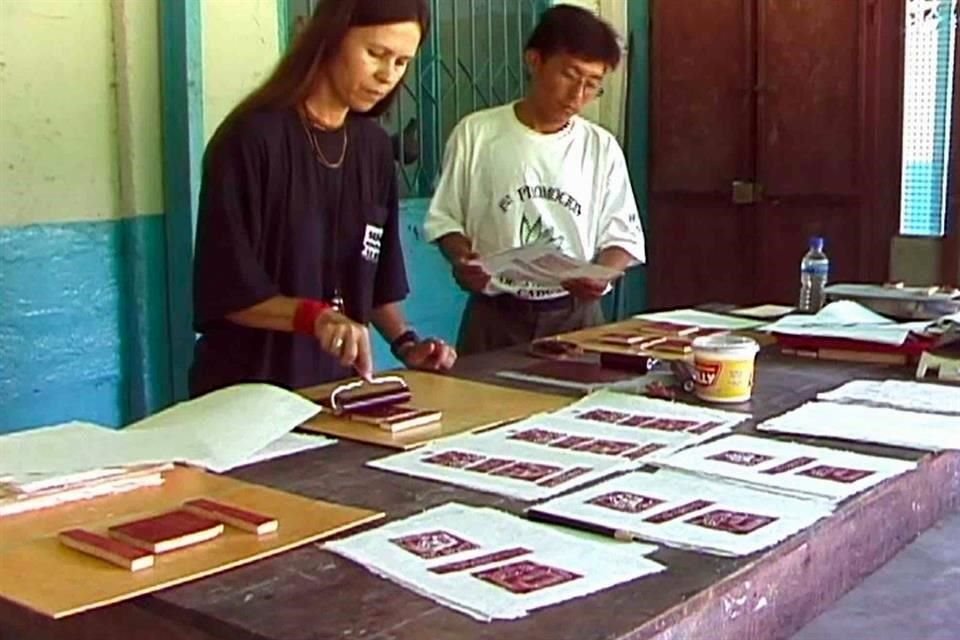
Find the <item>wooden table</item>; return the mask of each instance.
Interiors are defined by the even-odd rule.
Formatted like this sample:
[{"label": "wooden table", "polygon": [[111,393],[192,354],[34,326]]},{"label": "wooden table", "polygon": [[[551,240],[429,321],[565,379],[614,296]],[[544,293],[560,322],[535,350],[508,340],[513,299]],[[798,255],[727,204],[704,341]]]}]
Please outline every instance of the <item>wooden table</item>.
[{"label": "wooden table", "polygon": [[[931,455],[911,450],[846,443],[847,449],[922,461],[918,471],[896,478],[846,502],[834,515],[770,551],[745,558],[730,559],[663,548],[651,557],[669,566],[668,572],[543,610],[519,621],[483,624],[439,606],[312,545],[249,566],[109,608],[53,622],[0,601],[0,638],[174,639],[293,640],[312,638],[357,638],[411,640],[472,638],[577,640],[585,638],[683,640],[767,640],[787,638],[960,502],[960,452]],[[390,518],[400,518],[449,501],[494,506],[518,513],[524,504],[509,499],[365,468],[363,462],[390,453],[386,450],[344,441],[337,445],[237,471],[237,477],[318,498],[385,510]],[[906,369],[810,361],[763,353],[752,411],[760,421],[853,378],[908,378]],[[525,357],[508,351],[464,360],[458,374],[492,381],[492,371],[525,362]]]}]

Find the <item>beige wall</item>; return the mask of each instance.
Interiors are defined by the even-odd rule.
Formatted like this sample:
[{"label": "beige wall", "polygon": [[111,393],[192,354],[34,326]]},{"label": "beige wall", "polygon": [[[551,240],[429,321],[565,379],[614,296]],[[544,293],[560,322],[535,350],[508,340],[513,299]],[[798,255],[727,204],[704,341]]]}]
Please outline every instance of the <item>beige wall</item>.
[{"label": "beige wall", "polygon": [[204,92],[204,127],[207,140],[225,116],[245,95],[261,83],[279,59],[278,0],[202,0]]}]

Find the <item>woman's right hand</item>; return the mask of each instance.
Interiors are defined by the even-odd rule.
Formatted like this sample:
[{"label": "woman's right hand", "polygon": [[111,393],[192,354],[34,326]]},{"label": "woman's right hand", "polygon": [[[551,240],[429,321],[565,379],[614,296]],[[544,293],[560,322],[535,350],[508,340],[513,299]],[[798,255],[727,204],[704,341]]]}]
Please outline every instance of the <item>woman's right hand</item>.
[{"label": "woman's right hand", "polygon": [[315,323],[315,335],[323,350],[339,360],[343,366],[355,368],[358,374],[365,379],[369,379],[372,375],[372,355],[368,328],[357,323],[338,311],[330,310],[317,317]]}]

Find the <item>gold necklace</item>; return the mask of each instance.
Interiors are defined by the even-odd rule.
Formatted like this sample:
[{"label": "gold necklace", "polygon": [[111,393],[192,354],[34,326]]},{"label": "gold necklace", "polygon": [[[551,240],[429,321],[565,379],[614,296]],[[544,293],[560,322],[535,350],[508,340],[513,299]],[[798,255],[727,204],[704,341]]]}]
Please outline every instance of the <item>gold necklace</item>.
[{"label": "gold necklace", "polygon": [[349,141],[346,122],[342,125],[343,135],[343,141],[340,156],[335,162],[326,158],[321,149],[313,129],[320,128],[308,121],[308,116],[305,109],[300,112],[302,125],[318,160],[322,164],[326,167],[332,169],[337,169],[343,165],[348,147]]}]

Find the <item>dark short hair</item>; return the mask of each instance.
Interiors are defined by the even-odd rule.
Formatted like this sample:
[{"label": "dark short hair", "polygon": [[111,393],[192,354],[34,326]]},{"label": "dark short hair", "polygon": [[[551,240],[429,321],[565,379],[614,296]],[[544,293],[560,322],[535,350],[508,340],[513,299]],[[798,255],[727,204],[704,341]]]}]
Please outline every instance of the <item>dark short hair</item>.
[{"label": "dark short hair", "polygon": [[576,6],[560,4],[545,11],[526,44],[526,50],[537,50],[545,59],[561,52],[580,59],[592,62],[602,62],[611,70],[616,68],[621,60],[621,50],[618,34],[610,24],[590,11]]}]

